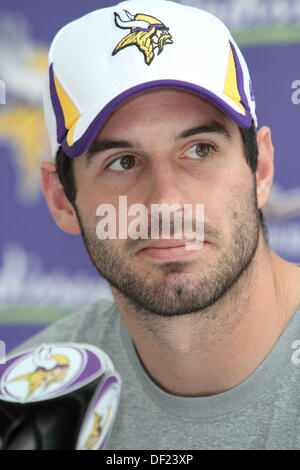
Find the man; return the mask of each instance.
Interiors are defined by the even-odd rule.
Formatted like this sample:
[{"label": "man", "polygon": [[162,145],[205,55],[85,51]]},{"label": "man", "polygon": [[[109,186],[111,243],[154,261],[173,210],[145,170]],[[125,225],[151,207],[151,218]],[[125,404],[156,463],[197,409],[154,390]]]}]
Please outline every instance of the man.
[{"label": "man", "polygon": [[[268,199],[273,177],[273,149],[269,127],[258,128],[250,76],[242,54],[225,26],[213,16],[203,11],[164,0],[146,2],[133,0],[94,12],[66,26],[56,36],[49,52],[49,76],[44,103],[54,162],[43,162],[41,169],[43,189],[50,210],[58,226],[66,232],[82,235],[92,262],[111,287],[115,302],[103,299],[45,330],[21,348],[46,342],[73,341],[94,344],[102,348],[111,358],[123,381],[120,406],[107,449],[283,449],[300,448],[299,370],[295,342],[300,336],[300,269],[280,258],[270,249],[261,210]],[[139,203],[148,210],[148,234],[155,220],[150,210],[155,203],[174,208],[169,240],[163,237],[161,219],[159,239],[128,236],[105,237],[99,224],[102,204],[115,209],[118,233],[133,220],[133,213],[124,214],[120,208],[120,196],[126,196],[127,208]],[[183,213],[185,203],[190,205],[193,227],[197,226],[196,204],[204,206],[204,240],[176,239],[175,215]]]}]

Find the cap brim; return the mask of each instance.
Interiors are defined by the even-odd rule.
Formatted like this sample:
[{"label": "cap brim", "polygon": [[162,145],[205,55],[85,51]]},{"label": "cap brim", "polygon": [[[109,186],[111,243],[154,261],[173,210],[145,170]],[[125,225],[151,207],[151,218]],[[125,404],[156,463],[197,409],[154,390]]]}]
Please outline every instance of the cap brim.
[{"label": "cap brim", "polygon": [[[104,107],[99,104],[101,111],[97,113],[97,105],[88,113],[81,116],[76,123],[76,129],[79,125],[81,137],[74,142],[72,146],[68,145],[66,134],[61,143],[64,152],[71,157],[76,157],[81,155],[88,150],[103,125],[113,111],[124,101],[137,94],[147,90],[165,87],[169,87],[178,88],[198,94],[216,106],[228,116],[239,126],[243,128],[250,128],[252,124],[252,116],[246,102],[239,105],[225,95],[219,95],[207,89],[188,82],[173,80],[158,80],[141,84],[133,87],[120,94],[112,100]],[[241,108],[245,109],[243,113]]]}]

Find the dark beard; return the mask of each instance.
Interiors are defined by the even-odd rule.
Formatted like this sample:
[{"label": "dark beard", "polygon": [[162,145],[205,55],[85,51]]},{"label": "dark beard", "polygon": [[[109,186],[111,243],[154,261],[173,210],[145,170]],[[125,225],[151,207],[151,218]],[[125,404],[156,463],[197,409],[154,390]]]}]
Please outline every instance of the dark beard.
[{"label": "dark beard", "polygon": [[[234,225],[232,236],[229,245],[222,244],[222,238],[214,228],[213,233],[217,236],[218,246],[223,248],[218,250],[219,256],[214,264],[206,266],[204,272],[196,276],[194,280],[188,279],[181,274],[187,270],[187,263],[181,262],[169,262],[162,264],[159,268],[163,274],[169,276],[162,282],[151,281],[148,276],[152,269],[151,265],[148,272],[141,275],[132,270],[132,257],[129,249],[124,255],[115,248],[113,240],[101,240],[97,238],[96,231],[92,232],[84,227],[78,208],[74,206],[82,232],[83,240],[91,260],[100,275],[107,280],[109,284],[126,297],[130,304],[138,311],[146,312],[165,317],[170,317],[184,315],[204,310],[216,303],[241,277],[250,266],[258,247],[260,226],[256,197],[256,192],[254,191],[251,199],[243,211],[243,217],[238,218],[241,214],[231,214]],[[213,245],[210,249],[214,249]]]}]

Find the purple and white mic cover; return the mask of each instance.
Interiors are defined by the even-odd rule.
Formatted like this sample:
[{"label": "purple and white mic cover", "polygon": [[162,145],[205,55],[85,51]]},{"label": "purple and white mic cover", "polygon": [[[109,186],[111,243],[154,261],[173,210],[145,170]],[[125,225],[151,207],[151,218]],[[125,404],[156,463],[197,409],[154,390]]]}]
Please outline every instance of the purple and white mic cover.
[{"label": "purple and white mic cover", "polygon": [[41,344],[39,347],[23,351],[9,358],[5,364],[0,368],[0,399],[12,402],[20,403],[37,402],[56,398],[70,393],[86,385],[104,374],[107,369],[112,370],[112,363],[109,357],[100,349],[94,346],[86,344],[64,343],[56,344]]}]

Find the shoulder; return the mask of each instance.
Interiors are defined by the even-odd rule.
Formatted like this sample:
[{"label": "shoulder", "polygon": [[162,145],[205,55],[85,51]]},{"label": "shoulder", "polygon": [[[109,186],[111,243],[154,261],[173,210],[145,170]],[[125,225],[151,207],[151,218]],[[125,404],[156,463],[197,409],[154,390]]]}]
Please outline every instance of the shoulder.
[{"label": "shoulder", "polygon": [[115,326],[117,321],[119,320],[118,309],[113,299],[107,297],[98,300],[88,305],[82,309],[69,315],[61,320],[55,322],[25,342],[20,345],[9,354],[11,355],[19,351],[35,347],[42,343],[57,342],[84,342],[94,344],[101,342],[101,336],[105,337],[105,333],[109,328],[110,332]]}]

